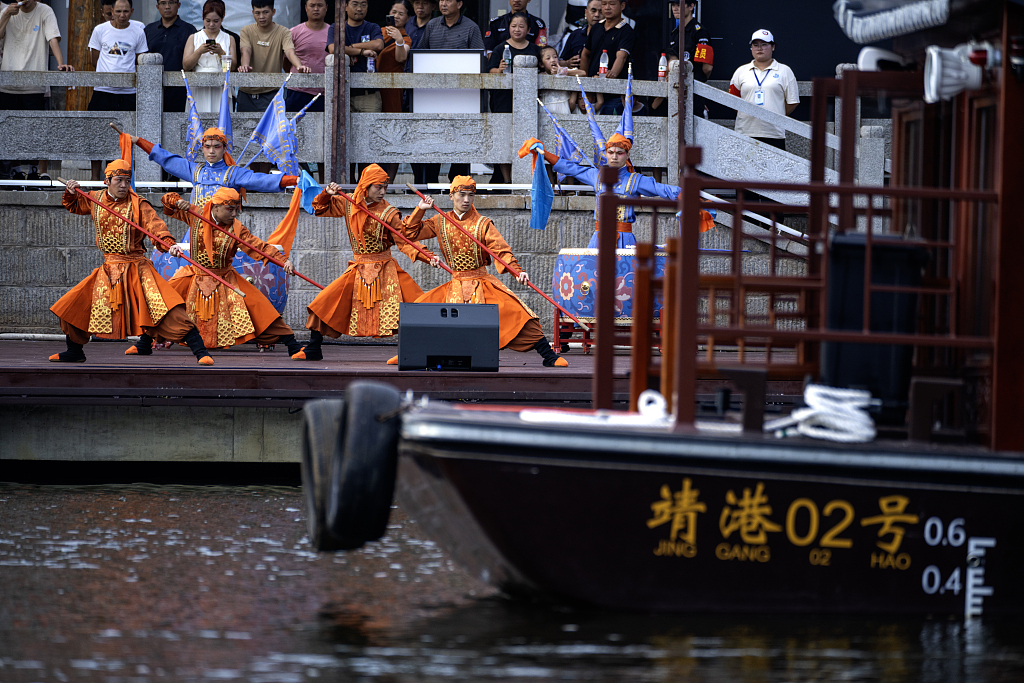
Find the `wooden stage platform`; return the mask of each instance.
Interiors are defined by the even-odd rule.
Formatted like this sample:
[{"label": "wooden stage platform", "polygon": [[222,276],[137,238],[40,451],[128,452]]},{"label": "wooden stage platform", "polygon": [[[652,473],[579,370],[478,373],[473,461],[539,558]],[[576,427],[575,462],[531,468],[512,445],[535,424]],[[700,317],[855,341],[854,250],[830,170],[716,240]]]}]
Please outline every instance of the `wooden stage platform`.
[{"label": "wooden stage platform", "polygon": [[[0,404],[39,405],[81,404],[150,406],[163,405],[191,406],[278,407],[298,408],[309,399],[341,396],[348,383],[355,380],[381,381],[438,399],[495,403],[526,402],[533,404],[589,404],[594,356],[572,351],[568,352],[569,368],[544,368],[539,354],[501,351],[499,372],[403,371],[384,362],[398,352],[395,344],[324,345],[324,362],[292,362],[282,345],[262,354],[251,344],[211,353],[217,363],[212,367],[199,366],[188,349],[180,346],[158,350],[148,357],[123,355],[128,342],[93,342],[85,346],[86,363],[50,363],[47,356],[65,349],[64,342],[0,341]],[[615,399],[624,403],[628,397],[628,354],[616,357]]]},{"label": "wooden stage platform", "polygon": [[[188,406],[278,407],[299,408],[306,400],[340,396],[349,382],[356,380],[381,381],[437,399],[499,403],[527,403],[535,405],[573,404],[582,408],[590,403],[594,356],[575,349],[565,354],[569,368],[544,368],[538,354],[501,351],[499,372],[401,371],[384,363],[398,351],[395,344],[324,345],[324,362],[293,362],[279,344],[274,351],[261,353],[251,344],[212,353],[217,365],[209,367],[198,366],[189,350],[179,346],[158,350],[148,357],[123,355],[128,342],[95,341],[86,346],[87,363],[50,363],[47,356],[65,349],[63,342],[19,341],[4,340],[0,342],[0,405],[58,405],[77,404],[150,406],[165,405]],[[629,352],[621,350],[615,357],[615,402],[624,408],[628,398]],[[769,381],[768,393],[783,400],[802,392],[798,381]],[[704,379],[699,385],[698,399],[712,400],[715,389],[728,384],[724,380]]]},{"label": "wooden stage platform", "polygon": [[[324,362],[292,362],[282,346],[261,354],[253,344],[214,352],[215,367],[199,366],[187,348],[176,346],[145,357],[123,355],[128,342],[92,342],[85,347],[87,363],[50,363],[47,356],[65,349],[63,341],[0,341],[0,461],[223,463],[295,463],[302,449],[302,404],[311,399],[341,397],[350,381],[377,380],[436,400],[578,408],[590,407],[594,357],[574,349],[567,352],[568,368],[544,368],[537,353],[501,352],[498,372],[401,371],[384,363],[398,351],[395,344],[326,345]],[[623,349],[615,358],[614,391],[615,407],[627,408],[629,353]],[[768,401],[775,408],[792,404],[800,390],[800,382],[769,381]],[[699,382],[697,398],[702,412],[715,411],[715,390],[728,382],[709,378]],[[730,407],[738,410],[740,396],[733,393]]]}]

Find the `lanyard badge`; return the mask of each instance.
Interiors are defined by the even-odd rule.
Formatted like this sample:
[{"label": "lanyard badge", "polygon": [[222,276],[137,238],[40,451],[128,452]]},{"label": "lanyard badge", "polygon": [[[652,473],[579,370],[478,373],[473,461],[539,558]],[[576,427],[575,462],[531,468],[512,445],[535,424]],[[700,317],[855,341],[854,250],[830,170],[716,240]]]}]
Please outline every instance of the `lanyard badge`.
[{"label": "lanyard badge", "polygon": [[765,102],[765,95],[763,90],[761,87],[764,81],[767,80],[770,69],[766,71],[764,79],[758,79],[756,66],[753,70],[753,75],[757,83],[758,89],[754,91],[754,105],[764,106]]}]

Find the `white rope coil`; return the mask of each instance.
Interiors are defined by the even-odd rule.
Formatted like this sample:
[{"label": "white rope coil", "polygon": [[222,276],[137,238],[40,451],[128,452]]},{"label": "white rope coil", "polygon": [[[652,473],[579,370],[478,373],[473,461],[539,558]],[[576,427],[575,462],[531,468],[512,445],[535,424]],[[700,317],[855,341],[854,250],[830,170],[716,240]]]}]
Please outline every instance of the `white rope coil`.
[{"label": "white rope coil", "polygon": [[767,422],[764,426],[765,432],[774,432],[776,436],[782,437],[797,433],[810,437],[844,443],[861,443],[873,440],[876,435],[875,425],[866,408],[873,402],[869,391],[836,388],[812,384],[805,387],[804,400],[807,406],[793,411],[790,416]]}]

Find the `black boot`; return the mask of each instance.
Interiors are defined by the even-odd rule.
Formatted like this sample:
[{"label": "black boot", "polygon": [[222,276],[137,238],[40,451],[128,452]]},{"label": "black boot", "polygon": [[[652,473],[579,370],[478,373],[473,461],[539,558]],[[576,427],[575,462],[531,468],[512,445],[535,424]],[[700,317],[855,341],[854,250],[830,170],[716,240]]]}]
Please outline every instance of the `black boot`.
[{"label": "black boot", "polygon": [[568,362],[552,350],[547,339],[543,337],[533,348],[542,358],[544,367],[568,367]]},{"label": "black boot", "polygon": [[78,363],[87,361],[83,349],[83,345],[75,343],[66,337],[66,341],[67,351],[51,355],[48,361],[55,362],[69,362]]},{"label": "black boot", "polygon": [[302,344],[296,340],[293,334],[291,335],[280,337],[278,341],[286,346],[288,354],[291,357],[303,349]]},{"label": "black boot", "polygon": [[136,355],[147,356],[152,355],[153,351],[152,350],[153,338],[144,333],[140,336],[139,341],[125,351],[125,355]]},{"label": "black boot", "polygon": [[183,339],[197,359],[199,364],[204,365],[214,365],[214,360],[210,355],[198,330],[193,328]]},{"label": "black boot", "polygon": [[322,348],[323,335],[319,332],[315,330],[311,330],[309,343],[298,352],[292,355],[292,360],[297,360],[318,361],[323,359]]}]

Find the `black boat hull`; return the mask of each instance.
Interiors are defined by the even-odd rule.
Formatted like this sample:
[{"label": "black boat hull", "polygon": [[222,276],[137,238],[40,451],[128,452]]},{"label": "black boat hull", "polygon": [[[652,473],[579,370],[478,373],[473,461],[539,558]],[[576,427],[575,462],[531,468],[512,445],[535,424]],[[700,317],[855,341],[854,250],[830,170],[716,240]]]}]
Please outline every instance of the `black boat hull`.
[{"label": "black boat hull", "polygon": [[846,447],[817,443],[675,434],[657,429],[530,424],[507,412],[466,411],[439,406],[405,415],[401,432],[399,490],[402,507],[474,574],[510,592],[539,591],[596,605],[629,610],[949,614],[971,616],[1024,613],[1024,587],[1019,573],[1024,561],[1024,459],[981,452]]}]

